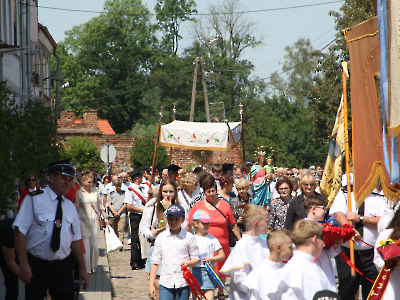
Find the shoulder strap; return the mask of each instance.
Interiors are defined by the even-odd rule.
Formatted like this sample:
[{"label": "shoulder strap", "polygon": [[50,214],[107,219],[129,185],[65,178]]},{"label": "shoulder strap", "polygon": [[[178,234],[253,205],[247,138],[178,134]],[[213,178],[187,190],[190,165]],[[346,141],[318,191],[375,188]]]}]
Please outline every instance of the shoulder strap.
[{"label": "shoulder strap", "polygon": [[[222,210],[220,210],[213,204],[209,202],[208,203],[210,204],[224,217],[227,223],[228,223],[228,221],[224,214],[220,211]],[[219,200],[222,201],[224,200]]]},{"label": "shoulder strap", "polygon": [[137,195],[142,202],[144,206],[146,204],[146,200],[144,198],[141,194],[131,187],[127,188]]}]

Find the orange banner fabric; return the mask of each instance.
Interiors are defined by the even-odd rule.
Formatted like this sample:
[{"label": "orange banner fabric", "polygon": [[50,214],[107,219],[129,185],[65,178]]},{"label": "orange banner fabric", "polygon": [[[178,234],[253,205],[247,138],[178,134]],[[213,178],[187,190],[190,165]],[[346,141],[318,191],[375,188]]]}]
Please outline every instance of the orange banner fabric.
[{"label": "orange banner fabric", "polygon": [[392,188],[390,182],[388,175],[383,164],[382,131],[380,113],[379,83],[380,58],[378,28],[377,18],[375,17],[366,21],[344,31],[350,55],[350,81],[351,101],[352,123],[352,149],[353,155],[354,191],[356,201],[358,206],[372,193],[380,177],[385,196],[394,202],[398,197],[399,192]]}]

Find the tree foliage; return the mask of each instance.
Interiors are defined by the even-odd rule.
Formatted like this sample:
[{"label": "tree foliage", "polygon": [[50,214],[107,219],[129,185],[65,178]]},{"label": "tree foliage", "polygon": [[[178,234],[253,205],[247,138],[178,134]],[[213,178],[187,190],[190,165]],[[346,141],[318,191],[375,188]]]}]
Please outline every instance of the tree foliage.
[{"label": "tree foliage", "polygon": [[167,53],[171,53],[176,54],[178,50],[178,41],[183,38],[179,35],[179,27],[182,22],[188,20],[195,20],[190,17],[191,14],[197,13],[195,0],[185,0],[181,1],[171,0],[157,0],[155,7],[155,11],[157,15],[157,18],[159,25],[163,32],[163,36],[161,45],[165,49]]},{"label": "tree foliage", "polygon": [[90,169],[91,167],[95,167],[97,172],[103,171],[103,163],[100,157],[100,152],[95,142],[94,143],[88,135],[83,137],[72,137],[63,144],[61,151],[61,155],[64,159],[71,158],[78,171],[82,171],[85,169]]},{"label": "tree foliage", "polygon": [[54,144],[54,139],[56,130],[51,113],[50,108],[44,106],[42,101],[38,99],[30,99],[24,100],[24,103],[14,101],[12,93],[7,87],[5,82],[0,82],[0,159],[1,163],[0,172],[0,186],[2,187],[1,194],[8,197],[14,197],[17,189],[15,185],[17,179],[23,180],[24,176],[31,172],[38,174],[39,170],[48,166],[49,163],[59,158],[58,153],[58,149]]},{"label": "tree foliage", "polygon": [[276,91],[278,95],[287,95],[291,101],[299,102],[302,106],[306,104],[306,98],[305,96],[308,89],[313,83],[313,76],[318,59],[309,39],[307,38],[300,38],[291,46],[285,46],[285,60],[282,66],[282,70],[285,74],[281,75],[276,71],[272,73],[269,85]]},{"label": "tree foliage", "polygon": [[[152,165],[152,161],[154,153],[155,141],[155,137],[150,135],[146,135],[139,137],[135,137],[135,141],[131,151],[131,163],[133,168],[143,170],[147,168]],[[155,164],[155,169],[162,170],[168,166],[168,161],[169,161],[167,153],[165,147],[161,146],[157,146],[157,150]]]}]

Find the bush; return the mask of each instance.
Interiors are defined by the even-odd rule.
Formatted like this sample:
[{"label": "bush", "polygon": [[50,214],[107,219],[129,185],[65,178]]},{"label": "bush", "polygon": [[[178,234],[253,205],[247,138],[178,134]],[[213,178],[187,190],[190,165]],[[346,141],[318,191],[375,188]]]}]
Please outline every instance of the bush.
[{"label": "bush", "polygon": [[[155,137],[148,135],[142,136],[135,137],[135,142],[132,147],[131,154],[131,163],[133,168],[143,170],[147,168],[152,165],[152,162],[154,153],[155,141]],[[157,170],[161,170],[167,167],[169,159],[166,150],[164,146],[158,146],[156,156],[155,167]]]}]

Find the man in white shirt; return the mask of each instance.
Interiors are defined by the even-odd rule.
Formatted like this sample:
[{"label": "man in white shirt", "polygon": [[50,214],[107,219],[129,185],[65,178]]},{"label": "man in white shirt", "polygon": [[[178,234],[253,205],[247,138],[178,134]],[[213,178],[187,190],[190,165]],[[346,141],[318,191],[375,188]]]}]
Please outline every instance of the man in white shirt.
[{"label": "man in white shirt", "polygon": [[45,189],[32,192],[27,196],[22,204],[18,215],[13,225],[15,240],[15,246],[19,261],[19,277],[25,284],[25,299],[44,299],[47,289],[53,299],[67,299],[72,300],[74,296],[74,284],[72,274],[75,268],[75,263],[79,264],[79,280],[85,282],[84,291],[89,286],[89,279],[84,262],[79,218],[74,204],[63,196],[69,191],[74,174],[74,168],[65,160],[49,164],[49,184]]},{"label": "man in white shirt", "polygon": [[[383,195],[375,192],[365,199],[363,204],[357,209],[353,192],[351,194],[351,202],[352,211],[348,213],[348,207],[347,203],[348,195],[342,190],[347,190],[347,180],[342,180],[343,189],[340,190],[333,203],[330,209],[330,214],[334,214],[336,221],[341,228],[351,220],[355,228],[360,234],[362,240],[370,245],[374,245],[378,235],[377,224],[384,211],[387,207],[387,203]],[[361,281],[363,298],[366,300],[373,284],[357,273],[355,277],[351,277],[351,270],[347,263],[338,255],[336,261],[339,280],[339,294],[342,299],[354,299],[359,287]],[[377,278],[378,272],[373,262],[374,254],[374,249],[358,240],[354,244],[355,265],[364,275],[373,281]],[[342,245],[342,252],[348,257],[350,257],[349,242]]]},{"label": "man in white shirt", "polygon": [[136,169],[129,174],[131,178],[131,185],[125,193],[125,199],[124,201],[127,205],[127,209],[130,213],[129,214],[131,230],[131,263],[132,270],[137,270],[144,267],[144,261],[141,256],[141,248],[139,238],[139,226],[144,208],[147,201],[147,193],[145,190],[145,188],[140,186],[142,181],[142,172],[138,169]]},{"label": "man in white shirt", "polygon": [[122,179],[122,184],[121,189],[122,191],[126,191],[130,186],[131,183],[128,180],[128,173],[124,171],[120,173],[119,178]]}]

